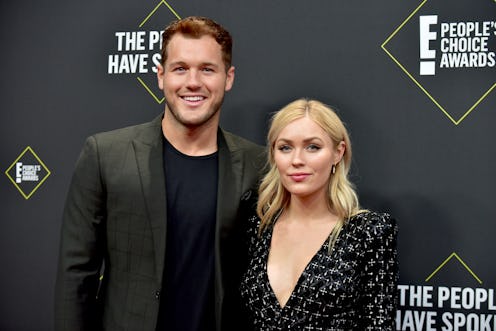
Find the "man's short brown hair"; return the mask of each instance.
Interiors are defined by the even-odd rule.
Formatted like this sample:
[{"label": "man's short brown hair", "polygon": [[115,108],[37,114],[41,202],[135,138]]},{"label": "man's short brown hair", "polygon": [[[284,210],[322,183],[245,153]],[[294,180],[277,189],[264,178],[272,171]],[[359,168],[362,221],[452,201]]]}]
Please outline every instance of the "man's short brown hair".
[{"label": "man's short brown hair", "polygon": [[206,35],[214,38],[221,47],[223,60],[227,71],[231,67],[232,55],[232,38],[229,32],[219,24],[211,19],[198,16],[193,16],[175,21],[170,24],[164,29],[163,36],[161,54],[161,63],[163,66],[168,56],[167,51],[167,46],[171,39],[176,34],[181,34],[187,37],[198,39]]}]

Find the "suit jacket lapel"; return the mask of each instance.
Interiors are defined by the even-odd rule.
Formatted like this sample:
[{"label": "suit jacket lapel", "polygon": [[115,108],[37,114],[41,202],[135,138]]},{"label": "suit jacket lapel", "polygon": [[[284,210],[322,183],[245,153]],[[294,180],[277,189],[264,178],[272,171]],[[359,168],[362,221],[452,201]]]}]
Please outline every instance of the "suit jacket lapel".
[{"label": "suit jacket lapel", "polygon": [[165,180],[163,160],[163,136],[161,126],[161,122],[162,116],[158,116],[153,122],[149,130],[145,132],[143,136],[136,139],[133,142],[145,202],[148,211],[155,251],[155,263],[157,280],[160,284],[162,280],[165,255],[166,227],[166,203]]},{"label": "suit jacket lapel", "polygon": [[218,134],[219,165],[218,170],[217,209],[216,235],[215,238],[215,279],[216,315],[217,325],[220,325],[223,302],[224,292],[222,280],[222,267],[227,267],[221,265],[221,253],[224,236],[229,235],[231,227],[235,226],[235,220],[238,208],[241,186],[241,176],[243,172],[243,153],[237,151],[236,147],[228,144],[221,129],[219,129]]},{"label": "suit jacket lapel", "polygon": [[237,151],[234,146],[229,146],[225,139],[224,135],[220,129],[219,131],[218,137],[219,155],[219,168],[218,170],[219,176],[217,202],[217,219],[218,229],[222,229],[223,226],[230,226],[236,215],[241,194],[241,179],[240,177],[243,172],[243,153]]}]

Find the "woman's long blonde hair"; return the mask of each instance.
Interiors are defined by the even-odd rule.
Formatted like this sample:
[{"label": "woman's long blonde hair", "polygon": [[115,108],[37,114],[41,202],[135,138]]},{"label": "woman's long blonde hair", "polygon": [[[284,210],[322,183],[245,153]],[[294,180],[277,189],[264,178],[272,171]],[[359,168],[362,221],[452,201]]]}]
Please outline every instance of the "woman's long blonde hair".
[{"label": "woman's long blonde hair", "polygon": [[259,197],[257,207],[257,213],[261,220],[259,231],[260,234],[274,221],[278,213],[288,206],[290,199],[290,194],[283,186],[274,159],[275,142],[283,128],[295,120],[307,116],[320,126],[330,137],[336,149],[342,140],[345,144],[345,151],[341,161],[336,166],[335,173],[331,175],[328,186],[328,208],[338,215],[339,220],[331,234],[330,245],[332,247],[345,221],[357,213],[361,212],[357,195],[353,185],[348,178],[352,155],[351,145],[348,133],[344,125],[333,109],[317,100],[305,99],[299,99],[290,103],[273,115],[267,139],[268,155],[268,172],[264,177],[259,188]]}]

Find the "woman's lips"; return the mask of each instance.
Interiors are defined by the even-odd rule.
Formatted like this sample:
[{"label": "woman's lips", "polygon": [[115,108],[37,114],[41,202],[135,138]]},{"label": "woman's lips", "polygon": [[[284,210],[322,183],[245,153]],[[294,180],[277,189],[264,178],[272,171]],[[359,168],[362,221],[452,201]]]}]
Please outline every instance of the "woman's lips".
[{"label": "woman's lips", "polygon": [[290,174],[289,176],[293,181],[298,182],[304,181],[310,174],[306,173],[297,173],[293,174]]}]

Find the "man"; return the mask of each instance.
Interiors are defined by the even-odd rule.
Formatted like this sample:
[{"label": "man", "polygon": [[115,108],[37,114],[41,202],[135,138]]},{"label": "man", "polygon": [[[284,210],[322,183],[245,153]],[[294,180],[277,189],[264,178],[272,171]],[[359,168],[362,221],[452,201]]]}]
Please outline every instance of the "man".
[{"label": "man", "polygon": [[235,68],[231,66],[232,38],[225,29],[210,19],[198,17],[189,17],[171,24],[164,30],[161,63],[158,67],[158,85],[164,92],[166,103],[164,114],[148,123],[96,135],[88,138],[79,158],[69,191],[64,212],[58,276],[56,290],[56,330],[239,330],[245,327],[239,299],[239,281],[245,265],[246,257],[244,218],[240,215],[240,200],[256,189],[264,159],[263,148],[219,128],[220,110],[225,92],[232,88]]}]

